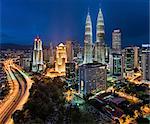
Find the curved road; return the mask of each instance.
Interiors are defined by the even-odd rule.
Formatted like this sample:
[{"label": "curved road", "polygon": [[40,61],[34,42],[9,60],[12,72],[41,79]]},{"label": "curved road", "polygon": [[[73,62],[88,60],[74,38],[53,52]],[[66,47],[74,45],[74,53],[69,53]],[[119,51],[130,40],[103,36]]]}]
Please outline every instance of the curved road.
[{"label": "curved road", "polygon": [[24,77],[27,76],[22,72],[23,71],[11,62],[13,61],[9,61],[9,60],[4,63],[5,67],[4,67],[7,72],[11,78],[11,81],[14,85],[13,91],[13,95],[12,96],[8,96],[10,97],[0,108],[0,124],[5,124],[9,123],[10,120],[13,113],[18,107],[20,103],[24,103],[26,102],[24,98],[25,97],[26,97],[29,87],[28,89],[29,84],[28,83],[31,83],[31,79],[30,82],[27,80],[29,80],[28,77]]}]

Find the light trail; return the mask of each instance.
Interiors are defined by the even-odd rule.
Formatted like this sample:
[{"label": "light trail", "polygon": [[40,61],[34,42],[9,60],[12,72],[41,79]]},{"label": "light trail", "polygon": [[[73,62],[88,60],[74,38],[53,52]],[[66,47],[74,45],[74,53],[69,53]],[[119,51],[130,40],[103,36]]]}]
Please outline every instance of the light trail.
[{"label": "light trail", "polygon": [[10,77],[9,81],[11,82],[9,83],[13,83],[12,94],[9,94],[8,99],[2,103],[1,102],[0,109],[0,123],[4,124],[11,123],[13,122],[11,118],[11,116],[15,110],[22,109],[23,106],[26,102],[28,98],[29,94],[29,90],[33,82],[23,71],[22,68],[17,65],[13,63],[12,59],[9,59],[4,62],[4,69],[7,75],[9,75],[6,77]]}]

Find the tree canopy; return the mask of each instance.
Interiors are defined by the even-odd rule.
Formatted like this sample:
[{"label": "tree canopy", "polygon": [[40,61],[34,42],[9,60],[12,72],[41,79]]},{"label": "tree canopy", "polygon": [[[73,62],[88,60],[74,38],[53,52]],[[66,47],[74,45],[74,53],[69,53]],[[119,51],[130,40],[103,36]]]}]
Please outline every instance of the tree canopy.
[{"label": "tree canopy", "polygon": [[32,86],[30,90],[30,95],[27,102],[24,106],[22,110],[17,110],[13,115],[13,119],[15,124],[35,124],[33,123],[40,124],[59,124],[66,123],[66,122],[71,124],[78,123],[88,123],[92,124],[94,121],[94,120],[90,115],[90,114],[85,112],[81,112],[78,108],[71,108],[71,106],[68,110],[66,107],[66,102],[63,94],[65,89],[64,90],[65,81],[63,81],[61,77],[58,77],[54,78],[43,78],[39,80],[35,78],[35,82]]}]

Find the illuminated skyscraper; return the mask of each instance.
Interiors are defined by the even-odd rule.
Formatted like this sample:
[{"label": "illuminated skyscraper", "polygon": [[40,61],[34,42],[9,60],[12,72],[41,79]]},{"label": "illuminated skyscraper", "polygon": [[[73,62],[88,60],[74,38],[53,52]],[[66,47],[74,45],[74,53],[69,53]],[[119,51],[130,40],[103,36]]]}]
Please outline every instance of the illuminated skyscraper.
[{"label": "illuminated skyscraper", "polygon": [[66,47],[63,43],[60,43],[56,48],[56,58],[55,67],[55,71],[56,71],[60,73],[65,72],[65,63],[67,62],[67,58]]},{"label": "illuminated skyscraper", "polygon": [[121,33],[119,29],[118,30],[114,30],[112,34],[112,49],[113,53],[121,53]]},{"label": "illuminated skyscraper", "polygon": [[66,41],[66,46],[67,58],[67,62],[72,62],[73,58],[73,45],[71,41]]},{"label": "illuminated skyscraper", "polygon": [[86,63],[92,63],[93,62],[92,47],[92,24],[89,12],[88,12],[86,20],[85,30],[84,45],[84,63],[83,61],[84,65]]},{"label": "illuminated skyscraper", "polygon": [[97,19],[96,33],[96,37],[95,50],[95,56],[94,57],[95,61],[99,62],[100,63],[105,63],[105,46],[104,37],[105,33],[104,28],[104,24],[103,15],[101,9],[99,9],[99,11]]},{"label": "illuminated skyscraper", "polygon": [[35,38],[34,43],[33,55],[32,66],[32,71],[37,70],[37,68],[36,70],[34,66],[36,66],[37,62],[36,64],[36,59],[37,47],[37,38],[36,40]]},{"label": "illuminated skyscraper", "polygon": [[133,47],[128,47],[126,48],[125,49],[125,71],[132,71],[134,68],[134,51]]},{"label": "illuminated skyscraper", "polygon": [[134,47],[134,68],[136,68],[141,65],[139,63],[139,57],[140,59],[139,55],[140,51],[139,47]]},{"label": "illuminated skyscraper", "polygon": [[142,55],[141,64],[143,75],[143,80],[145,80],[150,81],[150,44],[142,44]]},{"label": "illuminated skyscraper", "polygon": [[117,77],[118,77],[119,80],[122,80],[123,78],[124,67],[123,62],[123,58],[122,54],[114,53],[112,55],[113,62],[112,60],[113,67],[112,65],[113,69],[112,67],[113,75]]},{"label": "illuminated skyscraper", "polygon": [[139,66],[139,61],[138,63],[139,58],[139,54],[138,56],[139,52],[139,48],[137,47],[126,47],[124,50],[124,55],[125,67],[125,71],[131,71],[135,68]]},{"label": "illuminated skyscraper", "polygon": [[96,33],[96,42],[100,42],[101,45],[104,45],[105,44],[104,39],[105,32],[104,29],[104,21],[102,11],[100,8],[99,11],[97,19]]},{"label": "illuminated skyscraper", "polygon": [[34,72],[38,72],[43,70],[43,55],[42,46],[42,42],[40,38],[38,37],[40,36],[37,36],[34,41],[34,48],[33,53],[32,68],[33,73]]},{"label": "illuminated skyscraper", "polygon": [[107,73],[106,65],[104,65],[100,63],[90,63],[88,64],[83,64],[80,66],[79,67],[79,93],[82,95],[86,95],[92,93],[96,93],[97,91],[104,90],[106,89],[106,85]]}]

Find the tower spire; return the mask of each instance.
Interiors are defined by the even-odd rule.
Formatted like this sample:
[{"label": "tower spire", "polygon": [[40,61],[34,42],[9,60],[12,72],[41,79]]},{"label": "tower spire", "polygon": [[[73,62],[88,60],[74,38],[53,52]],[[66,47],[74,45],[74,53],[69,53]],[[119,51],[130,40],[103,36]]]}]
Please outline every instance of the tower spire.
[{"label": "tower spire", "polygon": [[84,38],[85,42],[93,43],[92,42],[92,24],[91,19],[89,11],[86,18],[85,31],[85,40]]},{"label": "tower spire", "polygon": [[90,14],[88,9],[88,11],[86,20],[85,29],[84,44],[84,63],[92,63],[92,55],[93,57],[92,52],[92,24]]},{"label": "tower spire", "polygon": [[96,40],[97,42],[101,42],[101,44],[104,44],[104,33],[105,35],[104,26],[104,21],[102,11],[100,7],[99,10],[97,20],[97,25],[96,30],[97,28],[96,33]]},{"label": "tower spire", "polygon": [[99,8],[99,10],[97,18],[96,32],[96,36],[95,51],[95,58],[94,56],[95,60],[96,61],[100,63],[105,63],[105,46],[104,37],[105,33],[104,28],[104,23],[103,16],[101,8]]}]

